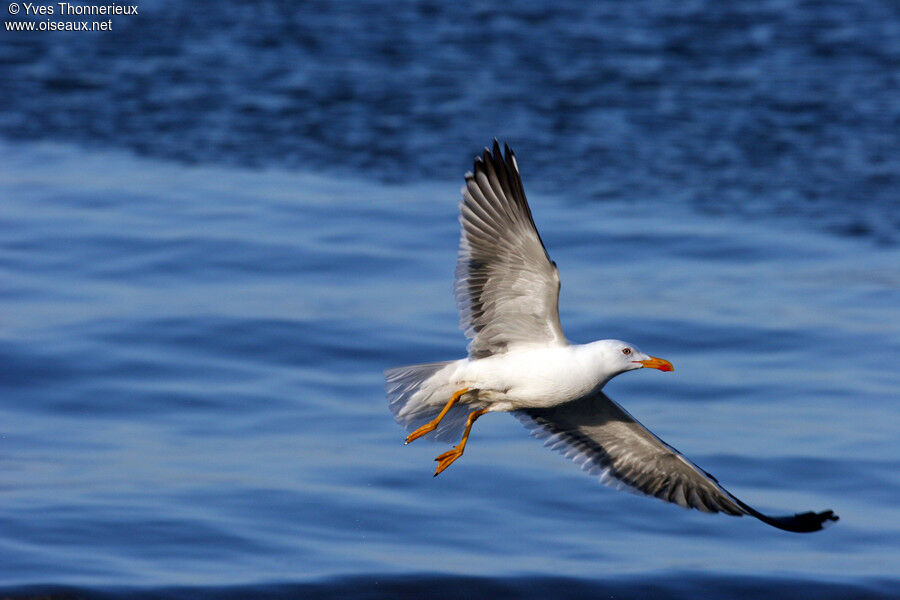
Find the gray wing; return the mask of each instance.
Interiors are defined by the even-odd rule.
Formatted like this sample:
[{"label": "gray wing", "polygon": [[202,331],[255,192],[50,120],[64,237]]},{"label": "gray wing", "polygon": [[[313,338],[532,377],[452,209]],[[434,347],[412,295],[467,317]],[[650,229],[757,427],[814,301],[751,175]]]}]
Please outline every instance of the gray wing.
[{"label": "gray wing", "polygon": [[591,474],[599,475],[604,483],[622,487],[691,509],[713,513],[720,512],[734,516],[751,515],[779,529],[797,532],[814,532],[839,519],[830,510],[819,513],[809,512],[787,516],[767,516],[748,506],[722,487],[713,476],[691,463],[676,450],[655,436],[621,407],[600,391],[583,398],[551,408],[516,411],[516,415],[537,438],[546,440],[545,445],[563,453]]},{"label": "gray wing", "polygon": [[505,352],[517,344],[539,343],[547,345],[567,345],[561,328],[558,312],[559,278],[556,266],[550,259],[535,226],[524,192],[514,154],[507,146],[504,158],[495,139],[492,152],[486,149],[481,157],[476,158],[473,173],[467,173],[460,206],[461,239],[454,287],[462,328],[470,340],[469,353],[474,359]]}]

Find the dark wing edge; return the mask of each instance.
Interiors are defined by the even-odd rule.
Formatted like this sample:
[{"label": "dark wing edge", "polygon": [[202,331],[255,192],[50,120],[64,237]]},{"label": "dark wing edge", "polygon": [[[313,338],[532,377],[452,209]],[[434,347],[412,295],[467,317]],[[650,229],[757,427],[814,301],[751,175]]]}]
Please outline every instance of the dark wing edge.
[{"label": "dark wing edge", "polygon": [[520,410],[513,413],[531,432],[534,437],[545,440],[545,446],[563,454],[590,474],[599,476],[602,483],[639,494],[651,496],[686,508],[711,513],[721,512],[733,516],[752,516],[769,525],[786,531],[804,533],[821,530],[840,519],[830,510],[781,516],[766,515],[748,505],[723,488],[713,476],[695,465],[644,427],[620,406],[601,392],[553,408]]},{"label": "dark wing edge", "polygon": [[496,138],[491,149],[485,148],[483,154],[475,159],[472,173],[466,173],[460,206],[461,235],[454,290],[462,328],[471,341],[469,349],[471,357],[478,358],[506,351],[508,345],[518,342],[566,343],[557,312],[560,282],[556,265],[550,258],[536,227],[524,191],[515,155],[508,145],[504,145],[505,157]]}]

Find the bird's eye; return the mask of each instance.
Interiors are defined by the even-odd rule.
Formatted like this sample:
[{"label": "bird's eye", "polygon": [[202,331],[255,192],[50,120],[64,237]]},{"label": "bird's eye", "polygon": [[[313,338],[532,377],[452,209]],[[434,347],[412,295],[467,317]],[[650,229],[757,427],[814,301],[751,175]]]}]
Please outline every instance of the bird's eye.
[{"label": "bird's eye", "polygon": [[632,354],[632,350],[629,348],[627,347],[622,349],[623,354],[627,356]]}]

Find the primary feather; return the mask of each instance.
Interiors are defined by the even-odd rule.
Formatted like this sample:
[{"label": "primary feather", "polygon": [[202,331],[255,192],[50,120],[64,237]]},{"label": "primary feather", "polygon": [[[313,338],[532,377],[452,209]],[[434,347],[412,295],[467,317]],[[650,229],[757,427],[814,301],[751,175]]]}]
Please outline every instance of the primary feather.
[{"label": "primary feather", "polygon": [[556,266],[550,259],[535,226],[523,189],[515,157],[507,146],[505,159],[495,140],[493,154],[487,150],[475,162],[473,172],[467,173],[460,206],[461,239],[456,272],[455,292],[462,328],[470,339],[469,354],[471,358],[480,358],[507,351],[517,345],[530,344],[561,345],[567,344],[559,322],[558,301],[560,282]]}]

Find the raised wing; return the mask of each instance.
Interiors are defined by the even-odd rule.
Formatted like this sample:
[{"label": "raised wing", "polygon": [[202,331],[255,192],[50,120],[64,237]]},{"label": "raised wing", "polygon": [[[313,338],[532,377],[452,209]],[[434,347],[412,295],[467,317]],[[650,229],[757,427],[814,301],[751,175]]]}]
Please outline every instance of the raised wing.
[{"label": "raised wing", "polygon": [[622,487],[691,509],[713,513],[720,512],[735,516],[749,515],[780,529],[796,532],[810,532],[819,530],[839,519],[831,510],[818,513],[809,512],[787,516],[766,516],[744,503],[722,487],[713,476],[691,463],[676,450],[655,436],[621,407],[600,391],[580,399],[551,408],[516,411],[517,417],[530,429],[535,437],[546,440],[545,445],[563,453],[591,474],[599,475],[604,483]]},{"label": "raised wing", "polygon": [[460,205],[461,239],[454,286],[461,326],[470,340],[469,353],[474,359],[508,351],[509,347],[522,344],[566,345],[567,341],[562,332],[558,313],[559,277],[555,264],[550,259],[535,226],[524,192],[514,154],[506,145],[504,157],[495,139],[492,152],[487,149],[474,161],[474,172],[466,174],[466,185],[462,190],[463,199]]}]

